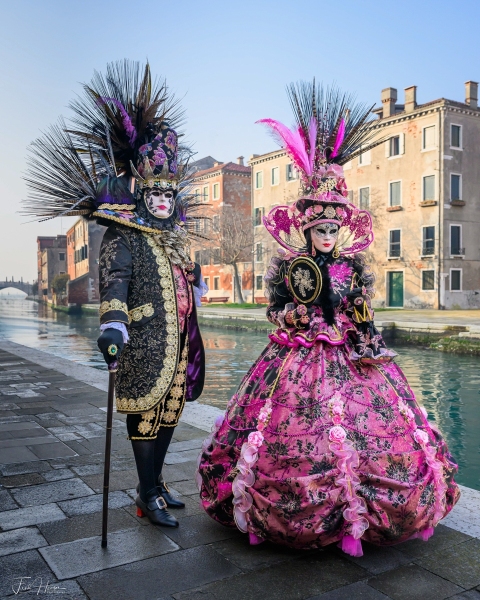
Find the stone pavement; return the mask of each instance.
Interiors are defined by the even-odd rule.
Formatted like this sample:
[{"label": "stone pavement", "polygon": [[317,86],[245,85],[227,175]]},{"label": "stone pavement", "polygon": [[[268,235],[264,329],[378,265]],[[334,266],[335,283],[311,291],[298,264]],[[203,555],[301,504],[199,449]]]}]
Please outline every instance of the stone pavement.
[{"label": "stone pavement", "polygon": [[[203,430],[183,422],[176,429],[164,472],[172,488],[186,501],[186,509],[174,512],[181,522],[178,529],[157,528],[136,517],[133,500],[136,481],[135,467],[122,415],[114,415],[108,549],[100,548],[101,502],[106,394],[95,382],[107,374],[93,370],[90,378],[85,376],[87,367],[66,369],[61,360],[45,354],[45,360],[24,358],[18,345],[14,354],[0,350],[0,598],[62,595],[62,599],[171,600],[321,600],[437,600],[450,599],[480,600],[480,530],[471,525],[479,507],[472,511],[472,502],[478,502],[478,492],[466,491],[470,504],[461,508],[457,524],[452,512],[452,528],[441,525],[428,543],[415,540],[390,549],[365,546],[364,558],[349,558],[334,547],[312,552],[295,551],[267,544],[252,547],[238,530],[224,528],[207,517],[199,507],[194,480],[195,459],[207,427],[198,420]],[[52,367],[52,360],[57,360],[67,375]],[[34,356],[25,348],[25,356]]]}]

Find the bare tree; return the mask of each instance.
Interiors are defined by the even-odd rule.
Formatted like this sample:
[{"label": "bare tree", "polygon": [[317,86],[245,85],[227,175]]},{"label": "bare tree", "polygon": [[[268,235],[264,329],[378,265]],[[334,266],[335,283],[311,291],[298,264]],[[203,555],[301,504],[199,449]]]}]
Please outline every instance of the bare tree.
[{"label": "bare tree", "polygon": [[251,260],[251,256],[253,244],[253,224],[251,218],[238,213],[232,206],[225,206],[219,216],[212,219],[212,227],[211,246],[216,248],[220,253],[220,259],[222,263],[232,267],[235,296],[241,304],[244,302],[242,291],[241,280],[238,265],[239,263]]}]

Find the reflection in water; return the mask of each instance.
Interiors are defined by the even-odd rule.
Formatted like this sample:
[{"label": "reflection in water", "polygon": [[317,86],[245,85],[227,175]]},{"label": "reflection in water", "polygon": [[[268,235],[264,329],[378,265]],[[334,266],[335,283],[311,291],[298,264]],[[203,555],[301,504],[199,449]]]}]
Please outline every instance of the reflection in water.
[{"label": "reflection in water", "polygon": [[[480,429],[480,375],[478,358],[448,354],[411,347],[400,347],[397,361],[404,370],[417,397],[428,411],[430,419],[436,423],[447,439],[451,451],[460,466],[458,482],[480,490],[480,443],[478,433]],[[97,351],[96,340],[99,334],[97,316],[70,316],[30,301],[2,301],[0,303],[0,336],[24,345],[40,349],[89,366],[105,369],[101,354]],[[206,386],[200,402],[224,408],[246,372],[268,342],[266,334],[239,332],[203,327],[202,332],[205,343],[207,362]]]}]

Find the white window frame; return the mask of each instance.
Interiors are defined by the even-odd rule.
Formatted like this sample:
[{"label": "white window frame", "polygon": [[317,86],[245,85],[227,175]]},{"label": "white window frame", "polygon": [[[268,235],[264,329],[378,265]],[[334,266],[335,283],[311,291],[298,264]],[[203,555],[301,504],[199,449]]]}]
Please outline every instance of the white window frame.
[{"label": "white window frame", "polygon": [[[263,170],[257,170],[259,171],[255,171],[254,177],[255,177],[254,183],[255,185],[255,189],[263,189],[264,183]],[[260,173],[261,175],[261,186],[258,186],[257,183],[257,178]]]},{"label": "white window frame", "polygon": [[[255,278],[255,289],[256,291],[263,290],[264,288],[264,282],[263,275],[261,275],[257,274]],[[260,287],[257,285],[259,280],[260,277],[261,284]]]},{"label": "white window frame", "polygon": [[[403,309],[405,305],[405,268],[394,268],[385,270],[385,304],[387,308]],[[389,293],[388,274],[392,272],[403,272],[403,303],[401,307],[391,307],[388,303]]]},{"label": "white window frame", "polygon": [[[420,279],[420,288],[422,292],[427,293],[435,292],[437,289],[436,273],[436,269],[434,268],[421,268],[420,271],[421,274]],[[428,289],[428,290],[423,288],[423,272],[426,271],[433,271],[434,275],[434,285],[433,289]]]},{"label": "white window frame", "polygon": [[[280,170],[279,166],[274,166],[272,167],[271,168],[271,186],[274,187],[280,185]],[[278,179],[277,183],[274,183],[274,173],[275,169],[277,173]]]},{"label": "white window frame", "polygon": [[[385,143],[385,156],[390,160],[394,160],[399,158],[403,156],[405,152],[405,133],[401,132],[391,136]],[[399,155],[390,155],[390,139],[398,136],[399,140]]]},{"label": "white window frame", "polygon": [[[217,291],[216,292],[220,291],[220,276],[214,276],[213,279],[213,291]],[[218,283],[218,287],[216,287],[217,281]]]},{"label": "white window frame", "polygon": [[[459,293],[463,292],[463,268],[453,267],[449,269],[449,291],[453,293]],[[460,289],[458,290],[452,290],[452,271],[460,271]]]},{"label": "white window frame", "polygon": [[[293,163],[287,163],[285,171],[286,182],[289,183],[293,182],[298,180],[298,173],[296,169],[295,168]],[[287,176],[287,170],[288,166],[290,166],[293,177],[289,179]]]},{"label": "white window frame", "polygon": [[[218,183],[214,183],[213,186],[213,200],[217,200],[220,199],[220,184]],[[216,193],[217,191],[218,193],[218,194]]]},{"label": "white window frame", "polygon": [[450,193],[450,203],[453,199],[452,198],[452,176],[459,176],[459,198],[454,200],[455,201],[457,200],[462,201],[463,199],[463,178],[461,173],[450,172],[450,190],[449,188]]},{"label": "white window frame", "polygon": [[[421,139],[422,147],[421,152],[427,152],[433,150],[437,148],[436,131],[436,126],[435,124],[431,124],[429,125],[425,125],[422,129],[422,141]],[[431,127],[435,128],[434,129],[434,142],[432,146],[425,147],[424,145],[425,141],[425,130]]]},{"label": "white window frame", "polygon": [[[426,174],[422,175],[421,182],[421,195],[422,201],[435,200],[437,200],[437,178],[434,172],[430,174]],[[425,199],[424,196],[424,180],[426,177],[430,177],[433,176],[434,178],[434,198],[430,199]]]},{"label": "white window frame", "polygon": [[[209,276],[204,276],[206,277],[203,277],[204,282],[208,289],[209,287]],[[211,289],[207,290],[210,291],[210,290]]]},{"label": "white window frame", "polygon": [[[455,123],[450,123],[450,149],[456,150],[459,151],[463,151],[463,127],[461,124]],[[453,125],[460,128],[460,146],[453,146],[452,143],[452,129]]]},{"label": "white window frame", "polygon": [[[208,202],[210,197],[210,187],[208,184],[202,186],[202,202]],[[205,190],[207,191],[205,194]]]},{"label": "white window frame", "polygon": [[371,165],[371,150],[368,150],[358,156],[358,166],[360,167],[367,166]]},{"label": "white window frame", "polygon": [[[437,230],[436,225],[422,225],[420,228],[421,247],[421,251],[420,256],[422,258],[428,259],[432,259],[435,257],[437,248],[437,240],[436,236]],[[434,229],[434,238],[433,236],[434,244],[434,253],[430,255],[425,255],[423,251],[424,249],[424,230],[428,227],[433,227]]]},{"label": "white window frame", "polygon": [[[263,258],[264,252],[263,243],[261,242],[257,242],[255,245],[255,262],[259,263],[263,263]],[[258,256],[258,250],[259,246],[261,250],[261,258],[259,261]]]},{"label": "white window frame", "polygon": [[[254,223],[254,227],[259,227],[263,225],[263,218],[265,214],[265,212],[264,207],[254,207],[254,211],[253,218],[255,225]],[[256,222],[256,214],[255,214],[257,210],[261,211],[261,215],[260,222],[257,226]]]},{"label": "white window frame", "polygon": [[[388,241],[387,258],[390,260],[400,260],[402,256],[402,251],[403,233],[402,228],[396,227],[388,230]],[[400,231],[400,252],[399,256],[391,256],[390,253],[391,246],[390,237],[390,233],[393,231]]]},{"label": "white window frame", "polygon": [[[362,210],[368,210],[370,209],[371,187],[370,185],[365,185],[363,186],[358,188],[358,207]],[[359,192],[364,189],[368,189],[368,205],[366,209],[361,207],[361,193]]]},{"label": "white window frame", "polygon": [[[388,206],[391,207],[402,206],[403,204],[403,200],[402,196],[403,196],[402,192],[403,192],[402,188],[403,188],[401,179],[395,179],[397,180],[392,180],[388,182]],[[400,204],[395,205],[391,204],[391,184],[393,184],[394,183],[400,183]]]},{"label": "white window frame", "polygon": [[452,241],[452,237],[451,233],[452,227],[460,227],[460,248],[458,249],[462,249],[463,245],[463,227],[461,223],[450,223],[449,226],[449,246],[450,256],[452,257],[461,256],[465,256],[461,254],[453,254],[452,251],[451,243]]}]

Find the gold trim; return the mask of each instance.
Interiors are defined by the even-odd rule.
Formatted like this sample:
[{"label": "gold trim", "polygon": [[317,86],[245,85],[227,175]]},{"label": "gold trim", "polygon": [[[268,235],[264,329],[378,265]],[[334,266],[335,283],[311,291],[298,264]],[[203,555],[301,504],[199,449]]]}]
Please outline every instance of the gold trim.
[{"label": "gold trim", "polygon": [[180,334],[179,329],[178,311],[173,269],[169,259],[164,248],[157,243],[153,237],[144,234],[147,241],[155,257],[160,277],[160,284],[164,297],[167,296],[171,299],[164,301],[164,308],[166,312],[166,321],[175,325],[175,330],[167,336],[162,368],[154,386],[149,393],[136,399],[130,398],[117,398],[116,403],[118,412],[134,414],[146,412],[158,405],[167,395],[173,383],[179,361]]},{"label": "gold trim", "polygon": [[112,311],[120,311],[128,314],[128,308],[127,304],[118,299],[113,299],[110,301],[105,301],[101,303],[99,311],[100,318],[106,313]]},{"label": "gold trim", "polygon": [[124,205],[116,204],[111,204],[105,203],[105,204],[98,205],[97,210],[104,210],[102,209],[111,210],[133,210],[137,207],[136,206],[135,204],[122,204]]},{"label": "gold trim", "polygon": [[144,317],[151,317],[154,313],[154,309],[152,303],[147,303],[147,304],[137,307],[128,311],[129,319],[129,323],[133,321],[138,322]]},{"label": "gold trim", "polygon": [[92,216],[114,221],[119,223],[127,227],[138,229],[143,232],[159,234],[162,231],[150,227],[142,226],[133,222],[110,215],[106,215],[97,211],[95,211]]},{"label": "gold trim", "polygon": [[[322,288],[322,277],[321,272],[314,260],[308,257],[301,256],[294,259],[290,264],[287,275],[290,289],[295,299],[302,304],[307,304],[313,302],[318,296]],[[312,294],[306,298],[303,298],[298,295],[292,282],[293,269],[302,264],[306,264],[316,275],[315,288]]]}]

